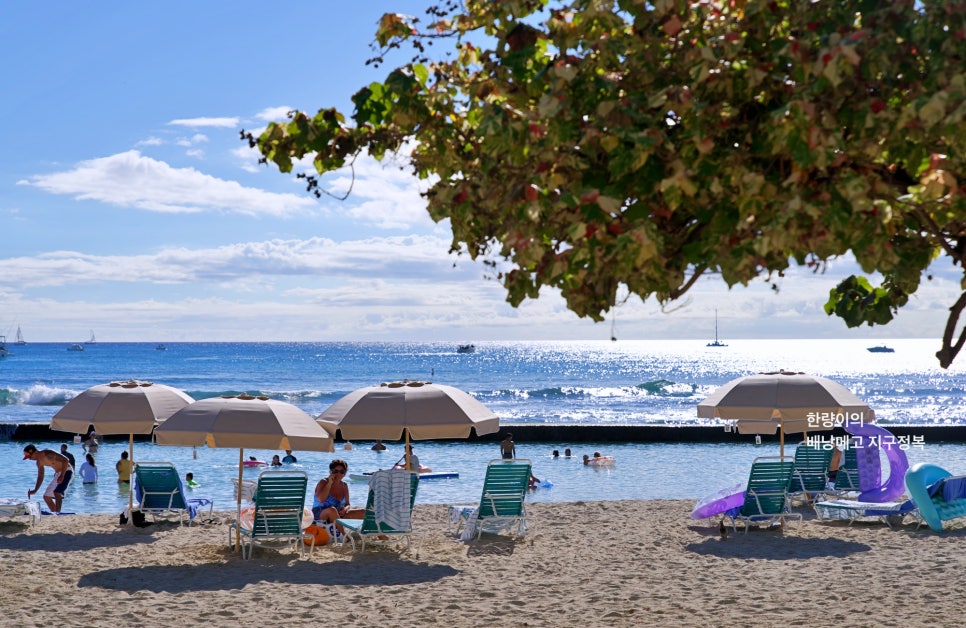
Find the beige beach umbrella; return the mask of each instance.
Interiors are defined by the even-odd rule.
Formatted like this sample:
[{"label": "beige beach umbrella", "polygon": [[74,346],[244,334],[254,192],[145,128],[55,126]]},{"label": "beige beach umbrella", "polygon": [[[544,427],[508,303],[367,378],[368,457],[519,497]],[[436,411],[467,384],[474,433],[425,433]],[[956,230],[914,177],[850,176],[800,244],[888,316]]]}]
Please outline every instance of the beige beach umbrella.
[{"label": "beige beach umbrella", "polygon": [[[240,518],[242,480],[244,465],[244,449],[250,448],[330,452],[334,450],[332,437],[309,415],[294,405],[262,396],[238,395],[202,399],[183,408],[161,423],[155,430],[155,440],[159,445],[188,446],[206,445],[212,448],[239,448],[238,491],[237,511]],[[236,536],[236,549],[240,544],[240,529]]]},{"label": "beige beach umbrella", "polygon": [[846,421],[870,423],[874,421],[874,413],[868,405],[845,387],[829,379],[794,372],[780,371],[755,374],[735,379],[717,389],[696,407],[699,418],[718,418],[735,422],[740,434],[774,434],[777,429],[780,435],[780,454],[784,456],[784,434],[831,430],[836,425],[843,425]]},{"label": "beige beach umbrella", "polygon": [[357,389],[338,400],[318,417],[318,423],[334,436],[338,429],[345,439],[371,439],[394,440],[404,438],[406,443],[406,469],[410,467],[409,440],[455,439],[469,437],[473,430],[478,436],[499,431],[499,418],[473,396],[454,387],[426,382],[405,380]]},{"label": "beige beach umbrella", "polygon": [[[71,399],[51,420],[51,429],[65,432],[84,433],[92,425],[97,433],[106,435],[129,434],[129,458],[134,464],[133,434],[150,434],[158,422],[162,421],[195,400],[182,391],[172,387],[146,381],[130,380],[112,382],[91,387]],[[133,505],[133,494],[129,489],[129,510]]]}]

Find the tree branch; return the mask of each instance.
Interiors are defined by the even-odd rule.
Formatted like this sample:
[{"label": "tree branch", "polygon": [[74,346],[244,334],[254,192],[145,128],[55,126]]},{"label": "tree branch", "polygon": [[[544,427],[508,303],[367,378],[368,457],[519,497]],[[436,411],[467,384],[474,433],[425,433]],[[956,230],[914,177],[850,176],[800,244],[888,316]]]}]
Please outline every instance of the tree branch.
[{"label": "tree branch", "polygon": [[952,341],[959,318],[966,305],[966,292],[964,292],[950,309],[950,315],[947,322],[943,338],[943,344],[941,349],[936,354],[942,368],[948,368],[952,363],[966,342],[966,326],[961,332],[958,340],[954,346]]}]

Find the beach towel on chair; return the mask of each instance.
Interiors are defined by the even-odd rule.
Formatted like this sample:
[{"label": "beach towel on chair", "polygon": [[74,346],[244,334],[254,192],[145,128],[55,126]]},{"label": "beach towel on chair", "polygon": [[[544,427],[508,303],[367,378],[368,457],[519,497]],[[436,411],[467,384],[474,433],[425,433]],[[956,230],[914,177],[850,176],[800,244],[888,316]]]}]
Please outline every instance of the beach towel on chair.
[{"label": "beach towel on chair", "polygon": [[187,508],[190,520],[194,520],[196,517],[200,508],[213,505],[213,500],[208,498],[193,498],[186,500]]},{"label": "beach towel on chair", "polygon": [[25,500],[17,498],[0,498],[0,517],[10,517],[24,515],[29,517],[31,525],[40,520],[41,514],[41,510],[38,503],[29,500]]},{"label": "beach towel on chair", "polygon": [[370,488],[373,492],[373,501],[374,519],[377,524],[388,526],[396,530],[400,530],[409,528],[411,494],[410,483],[410,472],[405,470],[381,470],[372,474],[370,481]]},{"label": "beach towel on chair", "polygon": [[460,540],[466,542],[471,541],[477,534],[477,528],[479,524],[478,515],[480,510],[476,507],[470,507],[457,512],[457,516],[462,516],[466,518],[465,526],[460,536]]}]

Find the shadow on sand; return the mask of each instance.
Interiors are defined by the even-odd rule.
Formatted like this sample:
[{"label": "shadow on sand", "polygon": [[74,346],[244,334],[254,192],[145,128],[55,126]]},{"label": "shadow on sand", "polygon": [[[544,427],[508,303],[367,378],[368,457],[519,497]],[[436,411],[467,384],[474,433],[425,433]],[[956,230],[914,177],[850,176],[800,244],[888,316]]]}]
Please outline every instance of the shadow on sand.
[{"label": "shadow on sand", "polygon": [[740,533],[736,535],[728,534],[727,538],[708,538],[700,542],[684,545],[685,549],[697,554],[727,558],[778,560],[792,560],[825,557],[843,557],[872,550],[868,544],[828,537],[822,538],[795,537],[793,533],[782,534],[779,530],[753,530],[747,535]]},{"label": "shadow on sand", "polygon": [[276,556],[263,559],[242,560],[196,565],[153,565],[108,569],[83,575],[78,582],[78,588],[93,587],[132,593],[139,591],[175,593],[234,590],[264,582],[295,584],[380,586],[431,583],[458,574],[457,570],[449,566],[415,563],[395,558],[338,561],[319,563],[308,560],[293,560],[288,556]]},{"label": "shadow on sand", "polygon": [[54,549],[59,552],[82,551],[104,548],[112,548],[153,543],[157,540],[151,534],[132,534],[126,531],[120,531],[115,533],[87,532],[80,534],[55,533],[45,534],[23,534],[6,537],[0,536],[0,547],[6,549],[32,551],[50,551]]}]

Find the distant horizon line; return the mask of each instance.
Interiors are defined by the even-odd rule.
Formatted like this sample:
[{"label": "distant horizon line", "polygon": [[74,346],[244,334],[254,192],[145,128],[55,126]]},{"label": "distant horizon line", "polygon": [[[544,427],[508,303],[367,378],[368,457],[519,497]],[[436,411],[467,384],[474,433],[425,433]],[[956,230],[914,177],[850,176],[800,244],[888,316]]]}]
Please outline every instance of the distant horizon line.
[{"label": "distant horizon line", "polygon": [[[81,344],[87,346],[102,344],[181,344],[204,343],[237,343],[260,344],[289,343],[396,343],[419,344],[467,344],[466,340],[401,340],[379,339],[271,340],[135,340],[99,340],[95,341],[49,340],[31,340],[19,345],[8,339],[6,345],[23,346],[34,344]],[[543,339],[492,339],[470,340],[469,344],[476,343],[536,342],[542,343],[565,342],[598,342],[605,343],[636,342],[708,342],[706,338],[692,337],[665,338],[621,338],[615,339],[593,338]],[[863,337],[760,337],[751,338],[739,337],[720,340],[725,344],[716,346],[706,345],[712,348],[728,348],[728,342],[791,340],[808,340],[849,341],[879,343],[914,340],[942,341],[941,338],[918,336],[916,337],[891,337],[887,338]]]}]

